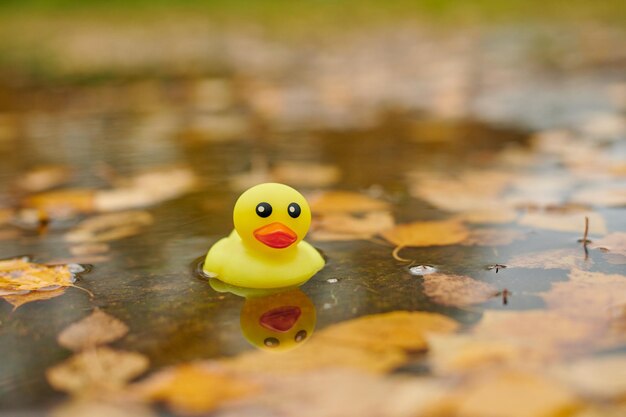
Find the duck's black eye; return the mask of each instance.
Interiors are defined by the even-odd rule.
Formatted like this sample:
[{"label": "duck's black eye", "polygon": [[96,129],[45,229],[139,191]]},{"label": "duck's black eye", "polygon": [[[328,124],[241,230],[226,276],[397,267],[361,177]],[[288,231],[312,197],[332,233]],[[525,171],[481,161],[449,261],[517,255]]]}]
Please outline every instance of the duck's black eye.
[{"label": "duck's black eye", "polygon": [[297,332],[294,339],[297,343],[302,342],[307,337],[307,333],[306,330],[301,330]]},{"label": "duck's black eye", "polygon": [[269,337],[264,340],[264,345],[268,347],[276,347],[280,345],[280,341],[276,338],[272,337]]},{"label": "duck's black eye", "polygon": [[290,203],[288,207],[288,211],[289,215],[293,218],[296,218],[300,216],[301,212],[301,207],[296,203]]},{"label": "duck's black eye", "polygon": [[271,215],[272,211],[272,207],[269,203],[264,202],[260,203],[256,206],[256,211],[257,215],[263,218],[269,217]]}]

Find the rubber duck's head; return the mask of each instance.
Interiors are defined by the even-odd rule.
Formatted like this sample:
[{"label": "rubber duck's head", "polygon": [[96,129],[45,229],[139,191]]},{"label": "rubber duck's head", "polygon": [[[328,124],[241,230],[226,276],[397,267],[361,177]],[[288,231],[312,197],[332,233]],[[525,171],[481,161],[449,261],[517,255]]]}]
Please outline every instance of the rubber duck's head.
[{"label": "rubber duck's head", "polygon": [[254,250],[274,254],[290,252],[304,237],[308,231],[311,221],[311,213],[308,203],[300,193],[287,185],[275,183],[265,183],[254,186],[243,193],[236,202],[233,214],[234,225],[237,232],[246,246]]},{"label": "rubber duck's head", "polygon": [[240,320],[242,332],[247,340],[253,345],[263,350],[274,352],[283,352],[299,346],[309,339],[314,330],[316,322],[316,310],[311,300],[300,289],[293,289],[288,291],[262,297],[255,297],[247,298],[241,312]]}]

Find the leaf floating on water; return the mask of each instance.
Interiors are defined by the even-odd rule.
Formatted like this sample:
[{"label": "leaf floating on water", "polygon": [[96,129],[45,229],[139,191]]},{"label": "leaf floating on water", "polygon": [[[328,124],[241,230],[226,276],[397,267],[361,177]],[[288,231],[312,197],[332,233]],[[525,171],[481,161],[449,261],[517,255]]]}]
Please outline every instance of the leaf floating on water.
[{"label": "leaf floating on water", "polygon": [[283,162],[276,165],[271,171],[271,176],[273,181],[281,183],[285,183],[300,187],[326,187],[335,184],[339,179],[341,174],[340,169],[333,165],[328,165],[302,162],[298,163],[294,162]]},{"label": "leaf floating on water", "polygon": [[626,276],[618,274],[606,274],[598,272],[591,272],[574,269],[570,272],[568,281],[561,281],[553,283],[551,289],[541,295],[550,309],[558,310],[569,315],[588,320],[596,318],[607,324],[615,313],[626,306]]},{"label": "leaf floating on water", "polygon": [[107,401],[107,399],[77,398],[62,404],[51,411],[50,417],[157,417],[157,415],[145,405],[130,403],[126,401],[117,401],[114,399]]},{"label": "leaf floating on water", "polygon": [[15,310],[21,306],[28,303],[38,301],[48,300],[59,296],[64,294],[67,288],[66,287],[62,287],[53,290],[39,291],[32,291],[25,294],[6,295],[2,296],[3,299],[13,305]]},{"label": "leaf floating on water", "polygon": [[127,211],[96,216],[86,219],[73,229],[66,233],[65,238],[67,241],[76,243],[89,242],[106,242],[126,238],[140,233],[143,228],[153,223],[153,217],[149,212],[143,211]]},{"label": "leaf floating on water", "polygon": [[517,211],[511,208],[499,208],[496,209],[472,210],[463,212],[457,216],[457,218],[467,223],[474,224],[505,224],[513,222],[517,219],[518,216]]},{"label": "leaf floating on water", "polygon": [[468,246],[506,246],[516,241],[526,239],[527,234],[518,230],[490,228],[479,228],[475,229],[471,229],[468,238],[463,241],[461,245]]},{"label": "leaf floating on water", "polygon": [[391,214],[387,212],[369,212],[360,217],[348,214],[339,213],[324,215],[314,220],[311,235],[311,239],[319,241],[331,241],[350,240],[369,239],[384,231],[394,227],[395,223]]},{"label": "leaf floating on water", "polygon": [[63,189],[65,190],[52,191],[33,195],[24,199],[22,204],[24,208],[28,208],[35,209],[46,214],[49,218],[68,218],[80,213],[90,213],[95,211],[94,195],[95,191],[90,189]]},{"label": "leaf floating on water", "polygon": [[132,379],[140,375],[148,369],[148,358],[138,353],[113,350],[105,346],[76,354],[65,361],[47,370],[46,375],[48,381],[53,388],[76,395],[93,395],[98,396],[121,390]]},{"label": "leaf floating on water", "polygon": [[91,348],[117,340],[124,336],[128,331],[128,327],[122,322],[98,309],[95,309],[92,314],[73,324],[64,329],[58,336],[57,340],[60,345],[74,351],[77,351]]},{"label": "leaf floating on water", "polygon": [[442,305],[460,307],[482,303],[499,294],[498,289],[492,285],[472,278],[467,276],[437,273],[424,276],[423,281],[423,285],[424,293],[435,302]]},{"label": "leaf floating on water", "polygon": [[[75,265],[60,265],[50,266],[30,262],[25,258],[16,258],[14,259],[4,260],[0,261],[0,297],[11,296],[7,301],[14,305],[21,305],[27,302],[51,298],[62,294],[64,292],[51,292],[60,288],[73,286],[76,279],[75,274],[83,270],[78,271],[74,269]],[[52,293],[41,297],[32,295],[20,300],[21,297],[35,291],[40,292],[48,292]]]},{"label": "leaf floating on water", "polygon": [[457,329],[459,325],[455,321],[437,313],[396,311],[387,313],[366,316],[333,325],[320,332],[317,336],[318,340],[322,339],[338,344],[376,351],[382,351],[392,349],[400,349],[410,351],[421,350],[427,348],[426,333],[448,333]]},{"label": "leaf floating on water", "polygon": [[95,192],[93,204],[96,211],[112,211],[132,209],[150,206],[179,197],[192,190],[199,181],[193,172],[187,167],[166,167],[145,172],[130,178],[118,181],[116,188],[109,190],[100,190]]},{"label": "leaf floating on water", "polygon": [[561,269],[568,270],[576,268],[581,269],[587,269],[593,265],[593,260],[586,257],[585,252],[581,249],[567,248],[569,249],[558,249],[539,252],[535,252],[514,256],[506,265],[510,267],[527,268],[556,269]]},{"label": "leaf floating on water", "polygon": [[69,181],[71,177],[71,171],[67,166],[54,165],[49,166],[43,166],[35,168],[21,175],[16,182],[16,186],[21,190],[29,193],[40,192],[62,185]]},{"label": "leaf floating on water", "polygon": [[366,195],[353,192],[343,191],[330,191],[317,194],[309,197],[309,201],[313,214],[344,213],[361,213],[387,211],[389,210],[389,204],[381,200],[375,199]]},{"label": "leaf floating on water", "polygon": [[597,398],[607,401],[624,399],[626,396],[626,355],[622,354],[617,355],[587,358],[571,362],[561,364],[556,366],[549,371],[550,375],[555,377],[563,383],[568,385],[582,396]]},{"label": "leaf floating on water", "polygon": [[505,370],[475,378],[458,390],[457,405],[457,415],[461,417],[528,417],[547,416],[554,417],[570,415],[580,407],[580,402],[567,388],[541,375],[526,372],[511,370]]},{"label": "leaf floating on water", "polygon": [[585,226],[585,218],[589,217],[589,233],[593,235],[603,235],[607,233],[607,228],[604,218],[599,213],[589,212],[563,213],[546,212],[532,212],[526,213],[523,217],[518,220],[518,224],[541,229],[558,231],[563,232],[577,232],[582,233]]},{"label": "leaf floating on water", "polygon": [[394,252],[394,259],[404,260],[397,255],[400,249],[407,247],[418,247],[439,246],[452,245],[460,243],[469,237],[469,230],[458,220],[451,220],[413,222],[415,223],[401,224],[380,234],[387,240],[397,246]]},{"label": "leaf floating on water", "polygon": [[151,376],[147,379],[131,388],[137,395],[145,400],[163,402],[176,411],[185,414],[204,414],[213,410],[224,403],[256,394],[259,390],[258,385],[250,381],[221,372],[212,366],[200,363],[183,364],[172,368],[167,368]]}]

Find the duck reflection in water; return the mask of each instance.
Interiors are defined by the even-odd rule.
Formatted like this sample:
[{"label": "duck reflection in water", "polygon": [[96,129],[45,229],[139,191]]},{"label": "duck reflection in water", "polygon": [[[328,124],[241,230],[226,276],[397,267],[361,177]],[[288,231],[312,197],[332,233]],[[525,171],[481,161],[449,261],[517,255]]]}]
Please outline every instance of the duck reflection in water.
[{"label": "duck reflection in water", "polygon": [[311,337],[316,324],[316,310],[314,304],[307,295],[298,288],[294,288],[267,290],[236,287],[213,278],[209,280],[212,288],[219,292],[228,292],[246,298],[240,314],[241,331],[249,343],[258,348],[274,352],[283,352],[298,347]]}]

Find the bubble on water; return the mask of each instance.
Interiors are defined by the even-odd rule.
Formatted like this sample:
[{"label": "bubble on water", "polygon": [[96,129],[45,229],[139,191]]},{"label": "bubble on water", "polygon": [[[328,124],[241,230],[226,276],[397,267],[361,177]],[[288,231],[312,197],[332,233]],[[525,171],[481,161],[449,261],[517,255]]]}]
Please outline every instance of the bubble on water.
[{"label": "bubble on water", "polygon": [[409,271],[411,275],[418,276],[422,276],[432,274],[438,271],[437,270],[434,266],[428,265],[416,265],[418,266],[413,266],[409,268]]},{"label": "bubble on water", "polygon": [[327,282],[330,283],[337,283],[338,281],[339,280],[335,278],[334,278],[327,279]]}]

